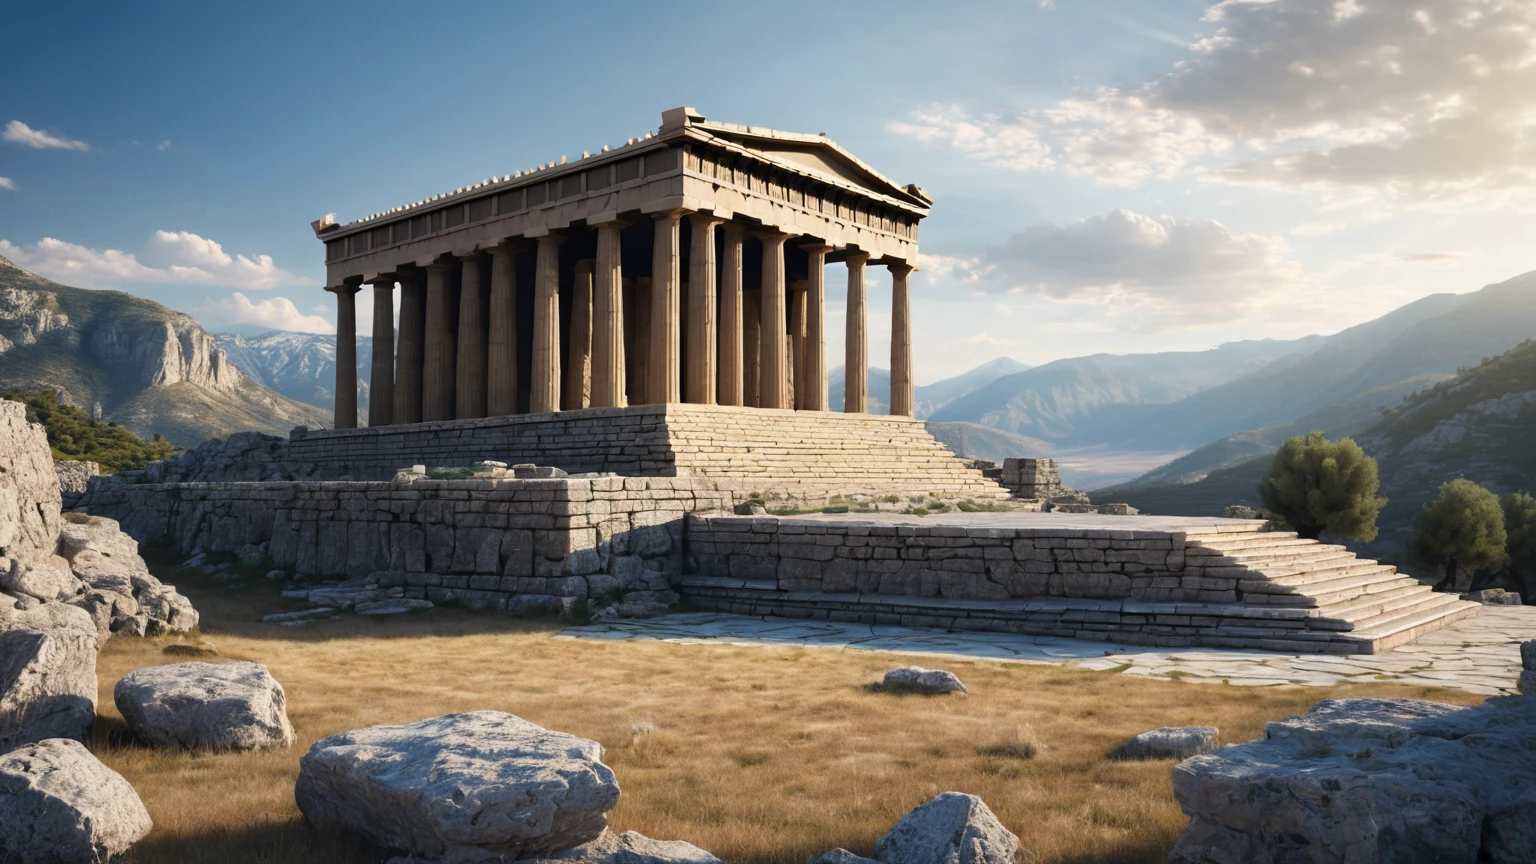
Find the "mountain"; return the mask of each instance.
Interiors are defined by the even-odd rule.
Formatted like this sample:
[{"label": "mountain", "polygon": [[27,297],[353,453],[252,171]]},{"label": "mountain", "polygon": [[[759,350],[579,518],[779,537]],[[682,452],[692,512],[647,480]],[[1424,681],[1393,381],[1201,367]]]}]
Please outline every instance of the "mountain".
[{"label": "mountain", "polygon": [[930,434],[956,454],[965,458],[986,460],[1001,464],[1005,458],[1020,457],[1038,457],[1050,455],[1054,449],[1049,443],[972,423],[927,421],[925,425]]},{"label": "mountain", "polygon": [[[1032,368],[1008,357],[1000,357],[982,364],[966,372],[926,385],[914,386],[914,415],[919,419],[926,419],[949,403],[978,389],[1005,375]],[[870,367],[868,377],[868,395],[870,414],[889,414],[890,372],[886,369]],[[844,403],[845,379],[845,367],[840,365],[829,370],[829,410],[841,411]]]},{"label": "mountain", "polygon": [[[299,333],[284,331],[268,331],[260,334],[216,333],[213,338],[233,364],[262,385],[295,400],[329,410],[334,407],[335,357],[335,335]],[[358,376],[359,417],[367,417],[371,371],[372,337],[358,336],[356,349]]]},{"label": "mountain", "polygon": [[80,289],[51,282],[0,258],[0,389],[53,389],[66,401],[114,420],[145,437],[158,433],[179,446],[193,446],[211,437],[249,430],[286,434],[294,425],[329,426],[330,414],[273,392],[244,376],[194,319],[153,302],[121,292]]}]

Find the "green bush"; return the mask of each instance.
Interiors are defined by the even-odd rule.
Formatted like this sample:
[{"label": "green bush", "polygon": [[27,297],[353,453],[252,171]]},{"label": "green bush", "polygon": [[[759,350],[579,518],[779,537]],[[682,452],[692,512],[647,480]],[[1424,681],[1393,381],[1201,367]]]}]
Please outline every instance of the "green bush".
[{"label": "green bush", "polygon": [[98,462],[104,474],[140,468],[151,462],[169,458],[177,449],[158,434],[147,441],[117,423],[98,421],[89,418],[77,408],[59,403],[53,391],[13,391],[0,394],[4,398],[27,405],[27,419],[45,427],[49,445],[55,459]]},{"label": "green bush", "polygon": [[1369,541],[1376,537],[1376,518],[1387,500],[1376,495],[1379,483],[1376,461],[1366,456],[1353,439],[1345,438],[1333,443],[1322,432],[1314,430],[1306,436],[1288,438],[1276,454],[1258,489],[1265,508],[1278,516],[1302,537],[1316,540],[1324,530],[1343,537]]},{"label": "green bush", "polygon": [[1454,479],[1442,485],[1436,500],[1424,506],[1415,523],[1411,550],[1414,556],[1425,563],[1445,568],[1445,578],[1439,586],[1460,592],[1467,591],[1473,572],[1505,561],[1507,537],[1504,512],[1497,495],[1467,479]]},{"label": "green bush", "polygon": [[1536,555],[1536,499],[1524,492],[1516,492],[1504,496],[1501,501],[1507,538],[1506,549],[1509,574],[1524,598],[1531,599],[1536,591]]}]

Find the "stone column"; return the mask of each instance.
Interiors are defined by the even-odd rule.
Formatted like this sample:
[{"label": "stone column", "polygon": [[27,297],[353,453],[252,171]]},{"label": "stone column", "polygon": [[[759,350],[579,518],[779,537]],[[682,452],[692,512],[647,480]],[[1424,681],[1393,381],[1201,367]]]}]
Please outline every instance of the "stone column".
[{"label": "stone column", "polygon": [[868,413],[867,388],[868,384],[865,267],[870,256],[866,253],[856,252],[850,254],[846,261],[848,271],[847,308],[845,353],[845,413]]},{"label": "stone column", "polygon": [[422,419],[424,296],[424,274],[418,270],[399,273],[400,291],[399,339],[395,370],[395,414],[393,422],[397,424],[419,423]]},{"label": "stone column", "polygon": [[336,295],[338,304],[337,321],[334,419],[333,428],[338,429],[357,429],[356,315],[355,296],[360,289],[358,285],[341,285],[324,289]]},{"label": "stone column", "polygon": [[652,295],[650,377],[646,401],[655,404],[670,404],[681,402],[680,381],[681,328],[680,321],[680,219],[685,210],[675,209],[652,214],[656,224],[652,263]]},{"label": "stone column", "polygon": [[806,341],[806,321],[807,315],[806,302],[809,285],[807,280],[797,280],[789,286],[790,314],[789,324],[790,328],[789,380],[790,391],[794,408],[803,410],[809,398],[806,391],[807,383],[804,372]]},{"label": "stone column", "polygon": [[742,309],[743,319],[743,405],[753,407],[761,407],[761,336],[762,332],[760,319],[762,306],[760,290],[755,295],[744,291]]},{"label": "stone column", "polygon": [[373,284],[374,302],[372,329],[372,352],[370,387],[369,426],[384,426],[394,422],[394,371],[395,335],[394,304],[394,275],[378,278]]},{"label": "stone column", "polygon": [[626,319],[629,324],[627,332],[631,343],[626,362],[629,390],[629,403],[633,405],[650,404],[649,393],[651,358],[651,348],[652,280],[648,277],[640,277],[633,280],[631,309],[634,314]]},{"label": "stone column", "polygon": [[593,287],[595,263],[594,259],[581,259],[575,266],[569,330],[569,342],[565,385],[564,406],[565,410],[576,410],[588,407],[591,397],[593,329]]},{"label": "stone column", "polygon": [[593,277],[593,311],[591,373],[591,407],[622,407],[627,406],[623,283],[621,257],[621,231],[628,223],[608,222],[597,225],[597,255]]},{"label": "stone column", "polygon": [[690,214],[692,233],[690,252],[688,311],[688,367],[686,401],[697,404],[715,404],[717,393],[716,339],[717,323],[716,259],[714,236],[714,227],[724,221],[710,214]]},{"label": "stone column", "polygon": [[787,333],[784,258],[784,247],[789,235],[780,233],[763,236],[762,293],[760,322],[761,332],[760,345],[761,408],[791,408],[789,395],[786,389],[787,361],[785,347],[785,337]]},{"label": "stone column", "polygon": [[825,348],[825,255],[832,247],[820,244],[811,244],[802,247],[808,254],[808,285],[805,298],[806,310],[805,343],[804,356],[805,410],[826,411],[829,403]]},{"label": "stone column", "polygon": [[487,333],[485,315],[485,297],[481,283],[481,261],[477,253],[459,258],[462,264],[456,373],[456,419],[472,419],[486,416],[487,376]]},{"label": "stone column", "polygon": [[517,413],[517,309],[516,261],[519,250],[514,246],[503,244],[488,249],[492,256],[490,301],[489,306],[486,416],[505,416]]},{"label": "stone column", "polygon": [[914,416],[915,403],[911,341],[910,306],[908,276],[914,269],[911,265],[900,263],[889,265],[893,282],[892,305],[891,376],[890,413],[897,416]]},{"label": "stone column", "polygon": [[744,406],[743,377],[743,287],[742,260],[743,228],[740,224],[727,223],[723,226],[724,244],[719,298],[718,377],[717,395],[718,405]]},{"label": "stone column", "polygon": [[450,319],[452,308],[450,293],[451,264],[434,263],[427,266],[427,289],[425,323],[425,350],[422,417],[425,423],[452,419],[454,403],[456,339]]},{"label": "stone column", "polygon": [[560,376],[559,247],[564,238],[558,235],[550,234],[538,238],[534,312],[532,375],[530,406],[530,413],[554,412],[560,409]]}]

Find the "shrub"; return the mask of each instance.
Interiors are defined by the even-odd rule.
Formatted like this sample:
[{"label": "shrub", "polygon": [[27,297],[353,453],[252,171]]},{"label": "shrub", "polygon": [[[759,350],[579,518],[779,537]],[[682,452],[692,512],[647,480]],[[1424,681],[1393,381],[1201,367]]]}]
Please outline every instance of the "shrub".
[{"label": "shrub", "polygon": [[1366,456],[1351,438],[1329,441],[1322,432],[1313,430],[1306,436],[1288,438],[1276,454],[1258,490],[1265,508],[1282,518],[1302,538],[1317,539],[1323,531],[1344,537],[1368,541],[1376,537],[1376,518],[1387,500],[1378,496],[1379,482],[1376,461]]},{"label": "shrub", "polygon": [[1506,550],[1510,579],[1519,589],[1525,599],[1530,600],[1536,587],[1536,499],[1524,492],[1516,492],[1504,496],[1501,501],[1507,538]]},{"label": "shrub", "polygon": [[1444,567],[1445,577],[1436,587],[1460,592],[1468,589],[1473,572],[1505,561],[1507,536],[1504,513],[1498,497],[1488,490],[1466,479],[1454,479],[1442,485],[1436,500],[1424,506],[1415,523],[1411,550],[1415,557],[1428,564]]},{"label": "shrub", "polygon": [[28,421],[43,424],[55,460],[97,461],[105,474],[141,468],[151,462],[162,460],[174,455],[176,448],[157,433],[148,442],[120,424],[90,419],[76,407],[60,404],[51,390],[5,392],[0,397],[26,404]]}]

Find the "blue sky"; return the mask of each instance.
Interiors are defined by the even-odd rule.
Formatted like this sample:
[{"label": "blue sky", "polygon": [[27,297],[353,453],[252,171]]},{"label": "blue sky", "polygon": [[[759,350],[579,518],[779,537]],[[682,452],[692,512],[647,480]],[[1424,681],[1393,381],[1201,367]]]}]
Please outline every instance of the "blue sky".
[{"label": "blue sky", "polygon": [[[1507,0],[1269,0],[1027,3],[534,4],[206,4],[20,8],[9,13],[0,122],[0,254],[63,283],[131,291],[198,316],[209,328],[275,326],[323,330],[335,319],[309,220],[333,211],[341,221],[655,129],[662,109],[687,103],[714,119],[829,135],[895,180],[922,184],[938,201],[921,234],[923,269],[915,284],[919,381],[932,380],[1004,354],[1032,363],[1085,353],[1196,349],[1231,340],[1336,331],[1434,291],[1468,291],[1536,267],[1531,198],[1536,175],[1536,10]],[[836,266],[828,278],[832,333],[841,331]],[[875,333],[885,325],[885,295],[878,284],[870,302]],[[870,347],[876,366],[888,346],[879,338]]]}]

